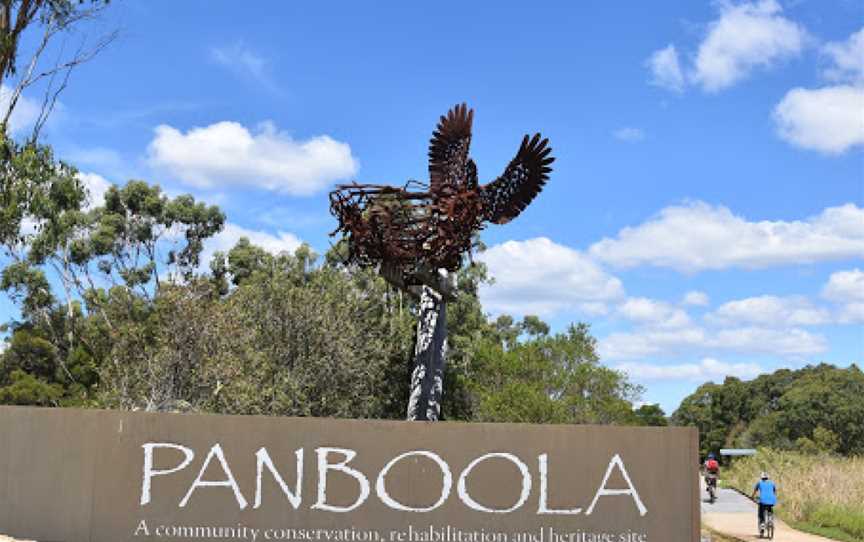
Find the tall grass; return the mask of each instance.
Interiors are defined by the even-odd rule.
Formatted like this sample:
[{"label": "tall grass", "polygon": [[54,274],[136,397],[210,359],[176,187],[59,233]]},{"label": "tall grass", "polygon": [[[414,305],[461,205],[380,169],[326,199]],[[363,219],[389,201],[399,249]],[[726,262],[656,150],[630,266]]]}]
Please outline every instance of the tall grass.
[{"label": "tall grass", "polygon": [[839,539],[852,540],[864,540],[864,457],[845,458],[828,455],[805,455],[797,453],[761,449],[757,455],[737,460],[724,474],[725,482],[749,495],[758,479],[761,471],[767,471],[777,485],[778,499],[777,514],[788,522],[809,530],[818,530],[825,533],[836,532]]}]

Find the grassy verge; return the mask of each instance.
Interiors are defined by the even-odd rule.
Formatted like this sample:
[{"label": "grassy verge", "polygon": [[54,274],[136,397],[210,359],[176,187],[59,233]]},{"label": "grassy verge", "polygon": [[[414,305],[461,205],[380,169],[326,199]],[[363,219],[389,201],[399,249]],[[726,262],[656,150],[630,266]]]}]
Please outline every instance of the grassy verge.
[{"label": "grassy verge", "polygon": [[761,471],[767,471],[777,485],[779,502],[776,510],[778,515],[795,528],[845,542],[861,542],[864,538],[864,458],[846,458],[824,455],[806,455],[762,449],[756,456],[738,460],[723,473],[727,484],[749,494]]},{"label": "grassy verge", "polygon": [[804,522],[792,523],[790,525],[797,530],[808,533],[843,542],[861,542],[862,538],[853,536],[835,527],[823,527],[816,525],[814,525]]},{"label": "grassy verge", "polygon": [[799,530],[846,542],[861,542],[864,538],[864,511],[828,505],[819,505],[808,514],[808,519],[801,521],[793,521],[792,525]]}]

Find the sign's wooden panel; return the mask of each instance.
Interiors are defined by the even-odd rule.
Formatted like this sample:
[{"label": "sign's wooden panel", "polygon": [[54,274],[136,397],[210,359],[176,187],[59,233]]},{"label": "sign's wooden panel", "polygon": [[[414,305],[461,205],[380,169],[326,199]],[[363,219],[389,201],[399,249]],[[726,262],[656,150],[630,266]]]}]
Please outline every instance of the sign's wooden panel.
[{"label": "sign's wooden panel", "polygon": [[434,423],[144,413],[0,407],[0,533],[43,541],[93,542],[242,540],[251,542],[288,541],[402,542],[686,542],[699,540],[697,435],[695,429],[592,426]]}]

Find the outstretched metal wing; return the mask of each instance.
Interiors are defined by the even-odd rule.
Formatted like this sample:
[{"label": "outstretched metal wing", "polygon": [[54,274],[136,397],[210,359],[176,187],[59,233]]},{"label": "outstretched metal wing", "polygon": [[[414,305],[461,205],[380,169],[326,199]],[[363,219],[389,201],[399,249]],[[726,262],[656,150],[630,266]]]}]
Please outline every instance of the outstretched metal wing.
[{"label": "outstretched metal wing", "polygon": [[484,219],[497,224],[505,224],[520,214],[542,189],[548,179],[554,157],[549,156],[552,149],[548,145],[548,139],[541,139],[539,133],[530,138],[526,134],[515,157],[506,168],[504,173],[494,181],[480,188]]},{"label": "outstretched metal wing", "polygon": [[463,103],[452,108],[446,115],[441,117],[430,143],[429,154],[430,191],[435,195],[445,195],[445,193],[476,187],[476,168],[469,156],[469,151],[473,118],[473,110],[468,110],[467,105]]}]

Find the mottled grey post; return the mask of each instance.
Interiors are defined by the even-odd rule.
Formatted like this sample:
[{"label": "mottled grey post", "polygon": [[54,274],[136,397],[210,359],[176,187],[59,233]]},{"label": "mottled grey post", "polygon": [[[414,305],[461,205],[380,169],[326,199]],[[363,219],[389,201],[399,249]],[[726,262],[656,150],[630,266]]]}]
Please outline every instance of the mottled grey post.
[{"label": "mottled grey post", "polygon": [[420,310],[418,325],[407,417],[408,421],[436,421],[440,418],[443,380],[447,346],[446,303],[442,294],[425,284],[421,289]]}]

